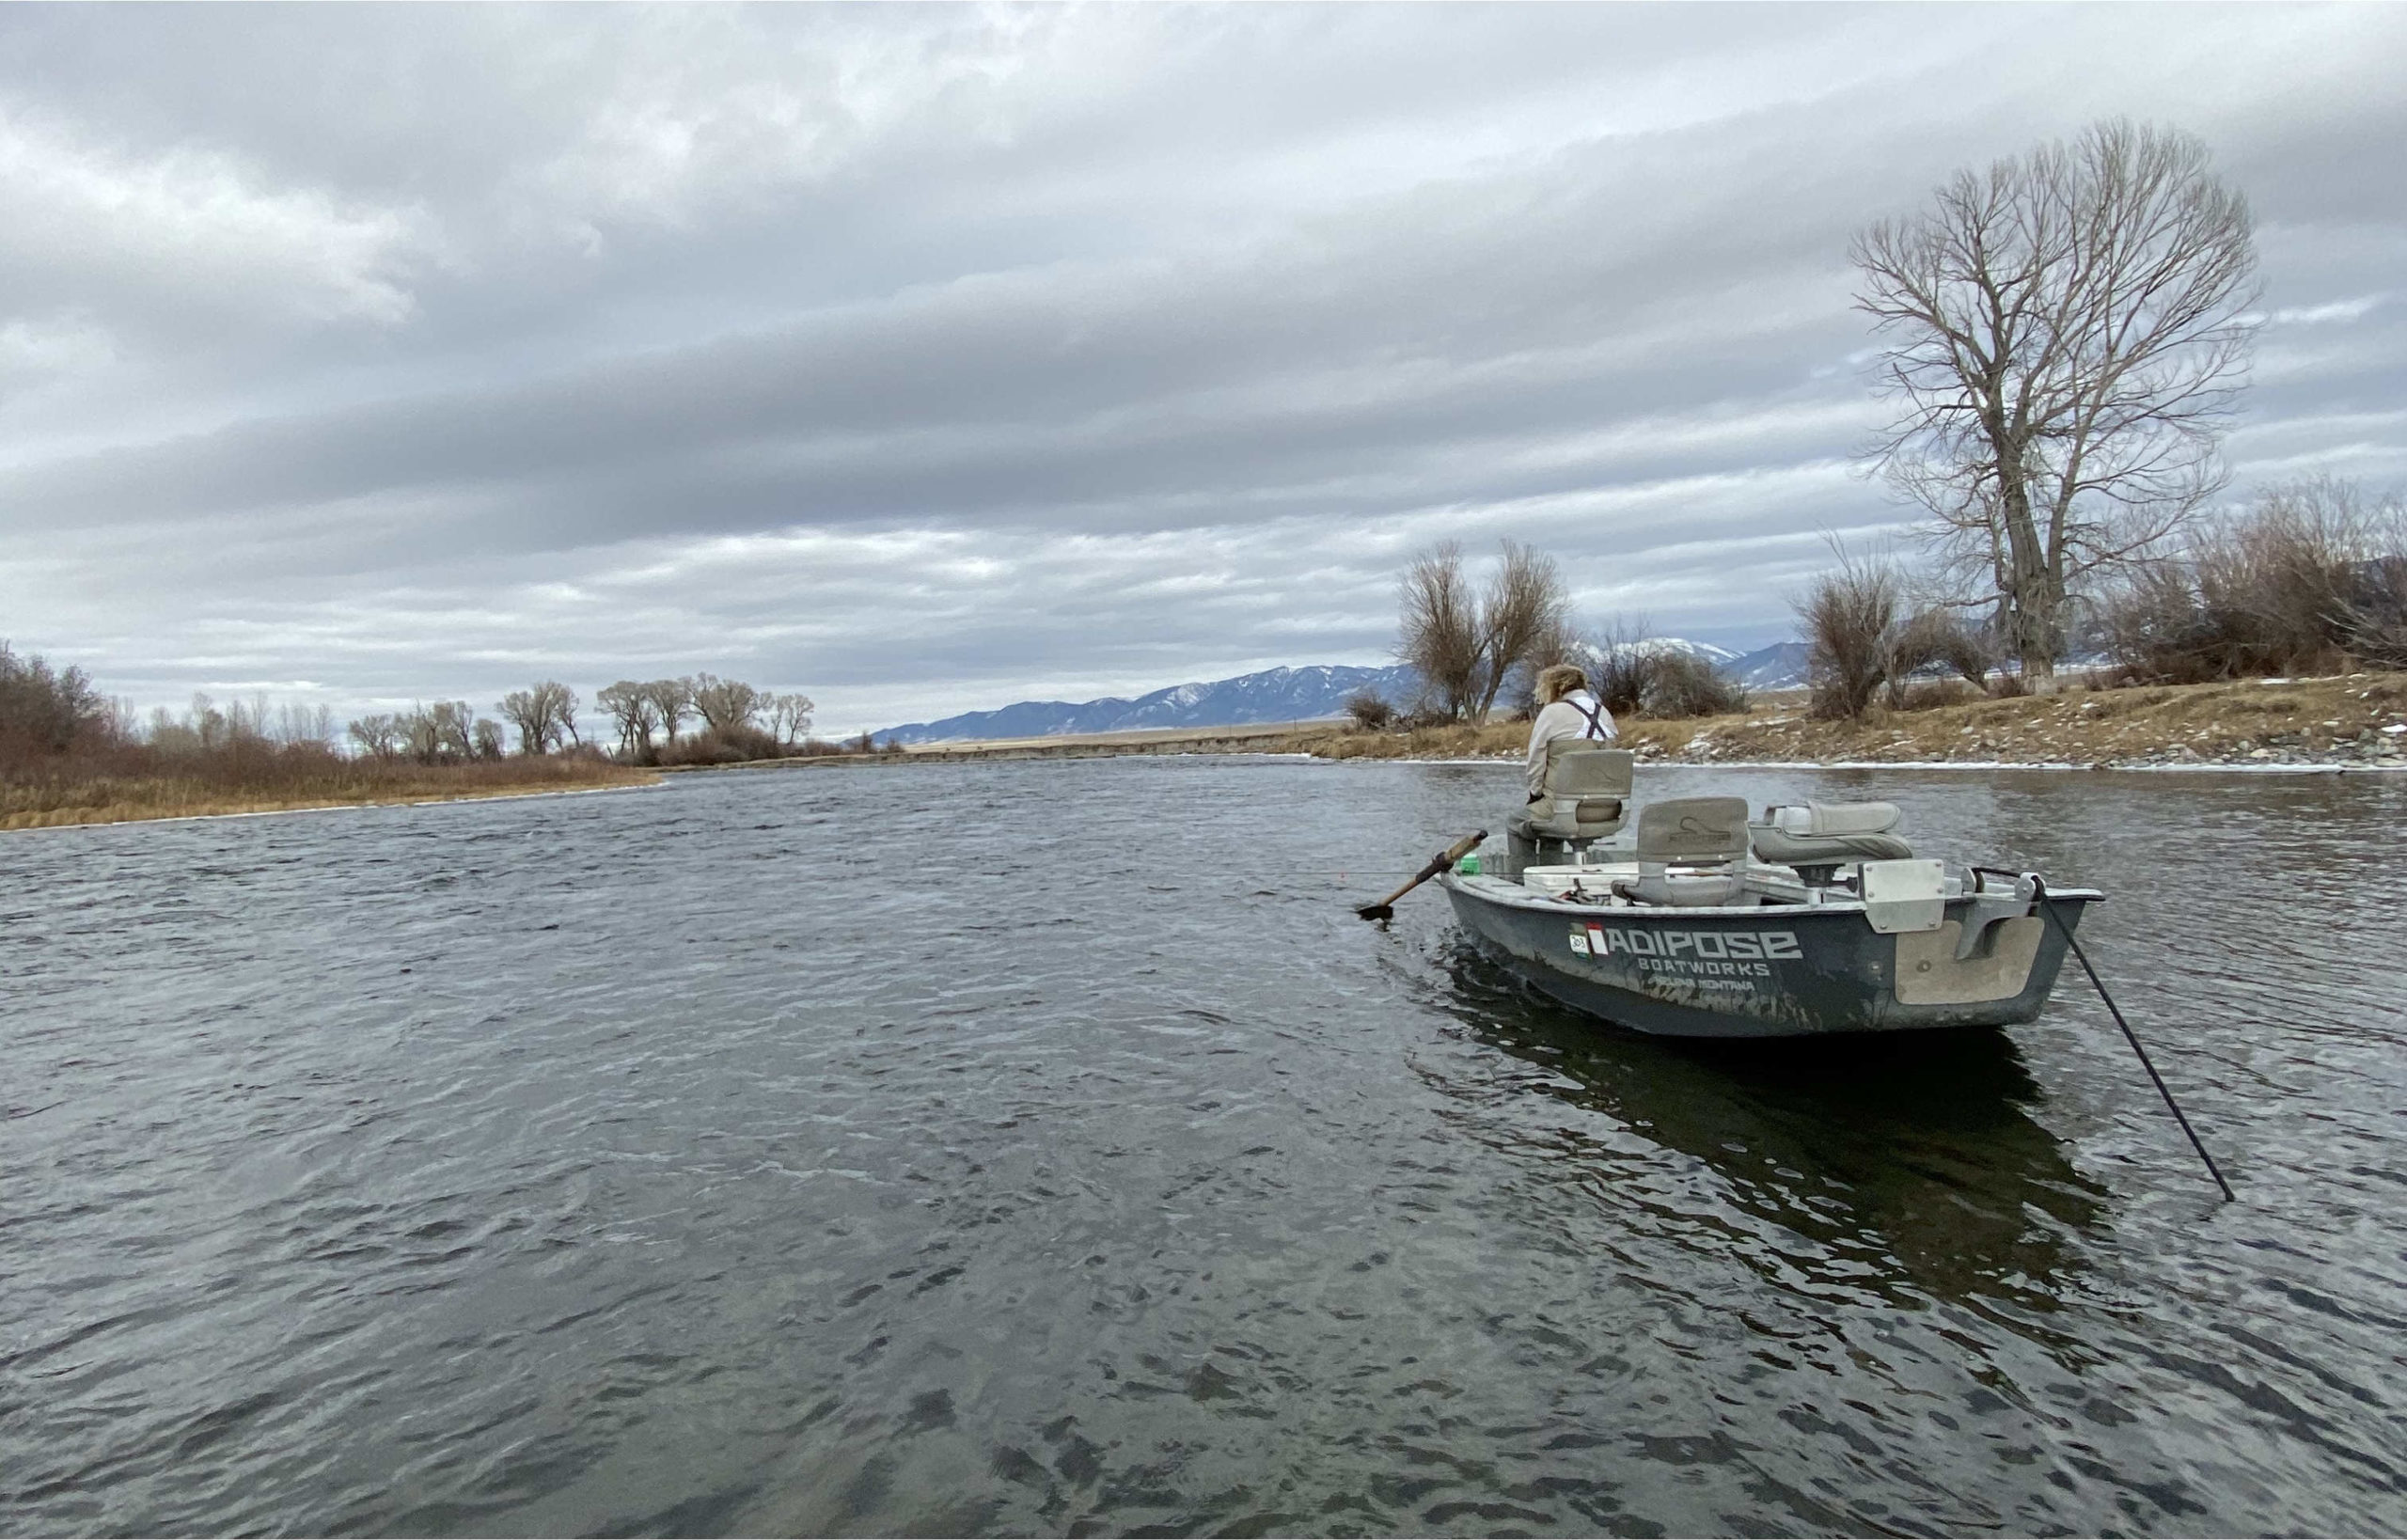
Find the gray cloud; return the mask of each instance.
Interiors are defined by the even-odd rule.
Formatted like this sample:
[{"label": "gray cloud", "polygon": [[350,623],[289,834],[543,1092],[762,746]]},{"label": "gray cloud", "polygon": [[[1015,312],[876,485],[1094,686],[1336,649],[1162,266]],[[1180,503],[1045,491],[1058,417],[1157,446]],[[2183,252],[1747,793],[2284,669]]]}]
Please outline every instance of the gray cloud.
[{"label": "gray cloud", "polygon": [[0,631],[78,662],[146,701],[200,687],[305,689],[341,705],[706,667],[817,694],[835,727],[1384,651],[1395,566],[1428,539],[1532,538],[1562,557],[1585,605],[1741,640],[1773,633],[1832,529],[1875,538],[1901,516],[1848,462],[1876,422],[1843,252],[1851,229],[1913,204],[1945,173],[2121,110],[2200,132],[2259,207],[2269,294],[2257,385],[2230,453],[2242,482],[2318,469],[2407,481],[2400,382],[2407,196],[2396,158],[2407,20],[2392,9],[17,9],[0,20]]}]

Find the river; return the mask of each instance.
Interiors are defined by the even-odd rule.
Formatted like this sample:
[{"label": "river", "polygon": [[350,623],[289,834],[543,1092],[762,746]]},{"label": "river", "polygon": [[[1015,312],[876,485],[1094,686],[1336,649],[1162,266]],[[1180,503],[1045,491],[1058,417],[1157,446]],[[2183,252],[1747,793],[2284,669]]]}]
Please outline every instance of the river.
[{"label": "river", "polygon": [[2241,1196],[2226,1206],[2077,974],[2035,1027],[1926,1042],[1683,1046],[1604,1032],[1522,993],[1462,945],[1440,894],[1415,894],[1384,930],[1347,910],[1515,799],[1513,768],[1191,758],[718,775],[613,794],[41,832],[0,839],[0,1532],[1362,1533],[2346,1533],[2407,1530],[2406,779],[2376,777],[1643,770],[1643,794],[1895,798],[1922,854],[2030,867],[2109,892],[2082,934]]}]

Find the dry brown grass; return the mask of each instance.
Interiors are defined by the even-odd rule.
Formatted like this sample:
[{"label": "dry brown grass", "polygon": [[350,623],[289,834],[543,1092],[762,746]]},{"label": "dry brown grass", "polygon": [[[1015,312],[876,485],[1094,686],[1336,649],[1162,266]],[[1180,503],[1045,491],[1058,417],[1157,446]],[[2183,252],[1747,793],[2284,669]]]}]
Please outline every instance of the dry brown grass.
[{"label": "dry brown grass", "polygon": [[[2397,761],[2407,757],[2407,734],[2382,731],[2407,721],[2407,675],[2380,672],[2269,684],[2257,681],[2123,689],[2073,688],[2053,696],[1963,699],[1921,710],[1889,711],[1874,705],[1857,721],[1816,719],[1800,691],[1766,698],[1745,715],[1664,720],[1641,718],[1621,722],[1621,744],[1644,759],[1698,762],[1989,762],[2037,763],[2218,762]],[[1337,759],[1518,758],[1526,747],[1526,723],[1378,733],[1341,729],[1299,732],[1263,746]]]},{"label": "dry brown grass", "polygon": [[202,760],[181,765],[167,758],[57,761],[11,766],[0,782],[0,831],[143,820],[379,804],[404,804],[645,784],[658,779],[651,773],[584,757],[498,760],[450,765],[342,759],[331,755],[247,772]]}]

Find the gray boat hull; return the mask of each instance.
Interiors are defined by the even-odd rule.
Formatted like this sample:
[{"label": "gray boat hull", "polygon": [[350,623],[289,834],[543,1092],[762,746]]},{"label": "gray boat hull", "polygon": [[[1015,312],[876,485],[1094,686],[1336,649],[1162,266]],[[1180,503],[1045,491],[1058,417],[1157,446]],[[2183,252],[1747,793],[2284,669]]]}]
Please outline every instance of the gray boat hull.
[{"label": "gray boat hull", "polygon": [[[2047,1001],[2068,950],[2064,934],[2037,912],[1984,926],[1971,956],[1956,956],[1974,900],[1949,899],[1938,930],[1892,935],[1874,931],[1860,904],[1675,909],[1564,903],[1497,878],[1440,876],[1461,926],[1487,951],[1545,994],[1577,1010],[1648,1034],[1691,1037],[1773,1037],[2010,1025],[2033,1021]],[[2074,928],[2095,891],[2066,890],[2050,895],[2066,929]]]}]

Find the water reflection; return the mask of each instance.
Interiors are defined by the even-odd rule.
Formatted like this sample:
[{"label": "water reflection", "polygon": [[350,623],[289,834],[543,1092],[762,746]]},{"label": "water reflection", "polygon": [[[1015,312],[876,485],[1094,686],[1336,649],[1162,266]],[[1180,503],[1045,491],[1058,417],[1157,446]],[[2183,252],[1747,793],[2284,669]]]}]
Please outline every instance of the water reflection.
[{"label": "water reflection", "polygon": [[[1443,1004],[1479,1043],[1550,1072],[1531,1088],[1604,1116],[1657,1145],[1704,1161],[1725,1184],[1720,1199],[1809,1243],[1818,1264],[1901,1303],[1914,1295],[1971,1304],[1986,1298],[2040,1312],[2054,1309],[2073,1257],[2068,1242],[2100,1219],[2105,1192],[2071,1166],[2064,1144],[2030,1115],[2041,1093],[2010,1037],[1997,1030],[1726,1044],[1659,1039],[1600,1026],[1528,990],[1508,971],[1460,942],[1440,956],[1451,989]],[[1784,1270],[1801,1262],[1793,1247],[1761,1260]]]}]

